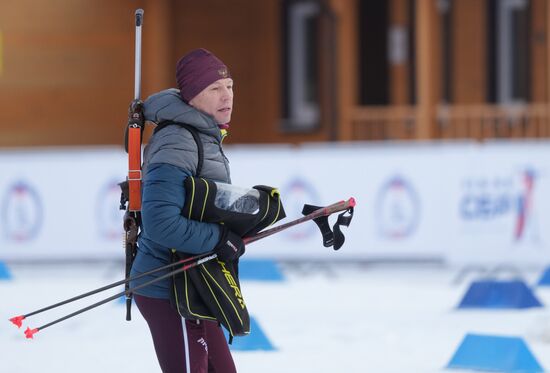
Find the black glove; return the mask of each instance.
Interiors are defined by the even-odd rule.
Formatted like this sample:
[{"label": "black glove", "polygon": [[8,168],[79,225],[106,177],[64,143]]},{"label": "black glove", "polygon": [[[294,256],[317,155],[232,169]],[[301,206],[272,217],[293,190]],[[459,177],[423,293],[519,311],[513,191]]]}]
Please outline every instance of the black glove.
[{"label": "black glove", "polygon": [[244,254],[245,250],[245,245],[242,239],[236,234],[227,228],[221,225],[221,233],[220,239],[214,250],[217,255],[218,259],[222,261],[227,262],[237,259]]}]

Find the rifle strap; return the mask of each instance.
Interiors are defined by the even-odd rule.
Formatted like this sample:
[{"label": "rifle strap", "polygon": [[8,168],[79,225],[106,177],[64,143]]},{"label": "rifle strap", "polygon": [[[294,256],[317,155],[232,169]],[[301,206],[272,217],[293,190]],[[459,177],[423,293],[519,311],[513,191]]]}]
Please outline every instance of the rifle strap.
[{"label": "rifle strap", "polygon": [[139,127],[128,127],[128,156],[129,164],[128,172],[129,194],[129,211],[136,212],[141,210],[141,183],[142,179],[141,164],[141,137],[142,129]]},{"label": "rifle strap", "polygon": [[128,201],[129,199],[128,210],[131,212],[136,213],[141,210],[141,183],[142,179],[141,164],[141,148],[144,124],[143,109],[143,103],[139,100],[133,100],[130,105],[129,110],[129,114],[128,125],[125,134],[125,148],[128,154]]}]

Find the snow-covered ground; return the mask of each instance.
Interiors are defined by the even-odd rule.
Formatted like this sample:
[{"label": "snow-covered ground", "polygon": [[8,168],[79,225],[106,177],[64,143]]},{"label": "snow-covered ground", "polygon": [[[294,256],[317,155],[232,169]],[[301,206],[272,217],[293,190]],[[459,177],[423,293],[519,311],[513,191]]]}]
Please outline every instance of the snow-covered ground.
[{"label": "snow-covered ground", "polygon": [[[243,282],[242,288],[251,314],[275,347],[274,351],[233,351],[239,372],[279,373],[284,372],[316,372],[423,373],[442,372],[466,334],[471,333],[523,337],[542,367],[550,370],[550,311],[548,307],[514,311],[463,311],[456,308],[472,278],[455,285],[456,270],[434,265],[376,265],[344,264],[322,265],[310,263],[287,264],[281,266],[286,277],[284,282]],[[124,307],[116,301],[38,332],[33,340],[24,339],[23,328],[40,326],[112,293],[104,294],[29,318],[19,330],[7,320],[11,317],[23,314],[77,294],[119,279],[121,271],[117,263],[86,265],[11,265],[13,279],[0,281],[0,350],[0,372],[10,373],[29,372],[51,373],[76,372],[82,373],[113,372],[159,372],[148,330],[135,306],[132,322],[125,321]],[[550,306],[550,289],[538,287],[534,291],[541,301]],[[523,273],[527,284],[533,284],[540,274],[537,270]]]}]

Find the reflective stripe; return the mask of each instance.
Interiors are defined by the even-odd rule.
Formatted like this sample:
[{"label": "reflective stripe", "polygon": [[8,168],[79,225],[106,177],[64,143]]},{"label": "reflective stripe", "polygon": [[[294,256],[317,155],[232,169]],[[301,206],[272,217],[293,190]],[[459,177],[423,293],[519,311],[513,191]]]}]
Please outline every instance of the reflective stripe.
[{"label": "reflective stripe", "polygon": [[185,359],[186,373],[191,373],[190,363],[189,342],[186,326],[186,322],[184,318],[181,318],[182,322],[183,335],[184,341],[184,349]]}]

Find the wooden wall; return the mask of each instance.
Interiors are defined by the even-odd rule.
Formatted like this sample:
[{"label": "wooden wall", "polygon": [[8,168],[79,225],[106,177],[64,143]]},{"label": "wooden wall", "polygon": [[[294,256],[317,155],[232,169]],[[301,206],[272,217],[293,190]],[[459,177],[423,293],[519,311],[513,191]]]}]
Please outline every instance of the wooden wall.
[{"label": "wooden wall", "polygon": [[190,6],[188,2],[176,1],[173,8],[175,41],[174,42],[176,59],[191,49],[201,47],[211,50],[223,60],[229,67],[235,82],[235,103],[228,143],[273,142],[295,142],[323,140],[328,137],[328,127],[326,123],[317,131],[304,134],[285,133],[281,128],[281,92],[282,88],[281,45],[281,0],[263,0],[259,1],[243,0],[222,1],[218,0],[202,0]]},{"label": "wooden wall", "polygon": [[62,0],[38,2],[31,0],[19,0],[15,2],[0,2],[0,31],[2,35],[2,69],[0,77],[0,146],[114,144],[121,143],[128,102],[133,96],[133,47],[132,0]]},{"label": "wooden wall", "polygon": [[452,104],[466,104],[483,103],[486,99],[486,68],[487,64],[486,29],[486,0],[460,0],[452,2],[452,21],[453,25],[452,38],[453,49],[452,80]]},{"label": "wooden wall", "polygon": [[[129,103],[133,96],[134,62],[134,10],[139,7],[144,8],[142,98],[175,84],[175,64],[179,57],[193,48],[204,47],[213,51],[229,66],[235,81],[235,104],[229,143],[325,141],[329,139],[352,140],[351,120],[357,101],[357,51],[358,41],[356,12],[359,0],[319,0],[329,9],[324,22],[336,31],[335,46],[320,40],[322,50],[321,61],[335,54],[335,66],[322,65],[321,93],[323,120],[319,129],[304,134],[284,132],[281,128],[282,51],[281,12],[282,0],[56,0],[48,1],[18,0],[0,2],[0,147],[43,145],[80,145],[121,144]],[[457,104],[484,103],[486,96],[486,0],[458,0],[452,2],[452,103]],[[531,0],[532,22],[532,95],[534,102],[548,100],[548,68],[549,44],[547,37],[549,6],[545,0]],[[406,105],[407,66],[393,66],[391,71],[392,103]],[[408,24],[405,0],[392,0],[391,23]],[[330,67],[335,68],[335,85],[329,84]],[[434,7],[436,0],[417,0],[419,5],[428,2]],[[434,93],[439,86],[438,79],[433,78]],[[327,29],[321,34],[327,38]]]},{"label": "wooden wall", "polygon": [[20,0],[0,3],[0,29],[3,41],[2,69],[0,75],[0,146],[115,144],[121,143],[129,103],[133,96],[134,64],[134,32],[133,15],[136,8],[141,7],[145,10],[143,39],[142,98],[162,89],[175,86],[175,65],[179,57],[193,48],[204,47],[214,52],[229,66],[235,81],[235,109],[228,142],[293,142],[325,140],[328,135],[328,124],[310,134],[286,134],[281,129],[281,79],[280,0],[230,0],[192,0],[60,0],[45,2]]},{"label": "wooden wall", "polygon": [[223,1],[215,0],[203,0],[194,3],[192,7],[184,2],[175,2],[174,13],[179,20],[175,22],[175,48],[176,60],[191,49],[202,47],[211,50],[227,64],[231,72],[235,85],[234,112],[228,139],[228,143],[239,142],[268,141],[279,134],[278,127],[280,100],[279,93],[281,88],[280,79],[279,12],[279,1],[269,0],[256,1],[242,0]]},{"label": "wooden wall", "polygon": [[548,100],[548,69],[550,66],[548,59],[548,53],[547,49],[550,44],[547,39],[548,35],[547,21],[549,2],[546,0],[531,0],[531,17],[532,21],[531,28],[531,34],[530,36],[532,49],[531,60],[531,97],[532,101],[539,103]]},{"label": "wooden wall", "polygon": [[[410,86],[411,82],[409,80],[411,65],[408,53],[402,52],[407,56],[404,60],[397,63],[390,62],[390,103],[393,105],[407,105],[411,103],[411,98],[409,94]],[[390,27],[405,30],[405,32],[410,33],[411,23],[413,20],[410,19],[409,8],[409,4],[411,0],[391,0],[390,11]],[[409,40],[404,41],[408,44]]]}]

